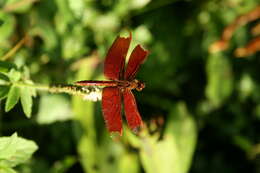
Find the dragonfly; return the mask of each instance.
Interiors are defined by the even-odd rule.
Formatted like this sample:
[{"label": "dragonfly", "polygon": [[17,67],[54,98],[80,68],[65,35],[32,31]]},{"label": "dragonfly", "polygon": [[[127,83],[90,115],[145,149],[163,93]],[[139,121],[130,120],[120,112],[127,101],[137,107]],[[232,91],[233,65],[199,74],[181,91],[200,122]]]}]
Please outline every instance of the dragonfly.
[{"label": "dragonfly", "polygon": [[100,81],[88,80],[80,81],[76,82],[77,85],[84,86],[103,86],[102,95],[102,101],[101,105],[104,119],[107,128],[110,133],[118,133],[122,136],[122,105],[124,105],[125,116],[127,121],[128,125],[133,132],[137,132],[142,125],[143,124],[142,119],[138,110],[135,98],[132,92],[133,89],[140,91],[145,88],[145,84],[139,80],[135,79],[135,77],[140,66],[144,61],[148,55],[148,51],[144,49],[138,44],[133,50],[130,55],[127,65],[125,65],[126,57],[132,38],[131,32],[128,37],[117,37],[108,51],[104,63],[104,76],[109,80],[105,81]]}]

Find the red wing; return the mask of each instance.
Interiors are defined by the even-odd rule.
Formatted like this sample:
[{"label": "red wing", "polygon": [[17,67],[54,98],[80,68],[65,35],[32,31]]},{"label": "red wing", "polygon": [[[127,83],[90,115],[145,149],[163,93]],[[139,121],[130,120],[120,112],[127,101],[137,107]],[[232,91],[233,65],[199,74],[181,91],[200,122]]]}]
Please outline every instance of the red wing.
[{"label": "red wing", "polygon": [[142,120],[137,108],[137,106],[134,95],[133,94],[130,90],[126,90],[123,92],[124,104],[125,113],[128,125],[132,130],[135,130],[142,125]]},{"label": "red wing", "polygon": [[118,80],[122,78],[124,76],[122,76],[125,64],[125,58],[128,51],[131,39],[131,33],[130,36],[126,38],[121,37],[117,37],[117,38],[112,45],[109,50],[105,60],[104,67],[104,75],[109,79],[114,80]]},{"label": "red wing", "polygon": [[121,109],[121,94],[119,89],[115,87],[106,87],[103,89],[102,98],[102,108],[104,119],[106,123],[107,129],[108,127],[109,132],[119,132],[120,136],[122,133],[122,128]]},{"label": "red wing", "polygon": [[138,44],[132,52],[130,56],[130,58],[128,62],[124,77],[125,79],[130,80],[134,79],[137,72],[139,68],[140,64],[142,64],[146,57],[147,57],[148,51],[145,50],[139,45]]}]

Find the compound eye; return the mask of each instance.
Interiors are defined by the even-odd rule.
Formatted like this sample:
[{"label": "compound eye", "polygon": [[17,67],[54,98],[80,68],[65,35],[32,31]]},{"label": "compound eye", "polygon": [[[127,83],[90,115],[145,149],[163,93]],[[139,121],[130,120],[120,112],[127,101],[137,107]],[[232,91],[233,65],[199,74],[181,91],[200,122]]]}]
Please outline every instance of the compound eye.
[{"label": "compound eye", "polygon": [[141,91],[145,86],[145,84],[141,82],[139,82],[137,88],[136,87],[137,91]]},{"label": "compound eye", "polygon": [[142,90],[144,87],[145,89],[145,84],[143,83],[141,83]]}]

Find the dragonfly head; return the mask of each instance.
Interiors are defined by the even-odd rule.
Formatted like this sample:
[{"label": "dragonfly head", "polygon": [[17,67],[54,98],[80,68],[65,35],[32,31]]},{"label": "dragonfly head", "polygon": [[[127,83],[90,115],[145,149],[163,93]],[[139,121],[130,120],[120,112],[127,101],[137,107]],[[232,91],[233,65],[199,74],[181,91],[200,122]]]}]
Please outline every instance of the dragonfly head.
[{"label": "dragonfly head", "polygon": [[145,88],[145,83],[137,80],[136,79],[134,80],[136,84],[136,88],[134,88],[138,91],[143,91],[141,90]]}]

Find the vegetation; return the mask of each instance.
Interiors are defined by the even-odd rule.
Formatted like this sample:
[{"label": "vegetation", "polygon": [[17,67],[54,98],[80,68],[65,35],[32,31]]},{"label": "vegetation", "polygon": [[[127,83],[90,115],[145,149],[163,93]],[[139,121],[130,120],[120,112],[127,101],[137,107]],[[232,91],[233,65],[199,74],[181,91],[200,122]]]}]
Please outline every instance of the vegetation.
[{"label": "vegetation", "polygon": [[[177,173],[226,172],[230,173],[245,172],[260,172],[260,104],[259,51],[260,47],[259,2],[255,0],[206,0],[202,1],[166,0],[45,0],[0,0],[0,172],[12,173],[16,172],[27,173],[67,173],[71,172],[102,173],[112,172],[117,173]],[[144,126],[138,135],[132,133],[126,125],[121,137],[115,137],[106,130],[100,103],[82,99],[82,96],[94,92],[91,88],[84,89],[76,87],[73,83],[80,80],[103,80],[103,61],[109,47],[117,36],[126,34],[130,29],[133,34],[133,43],[131,49],[137,44],[143,45],[151,53],[140,69],[137,78],[146,83],[146,88],[141,92],[135,92],[138,107],[144,121]]]}]

